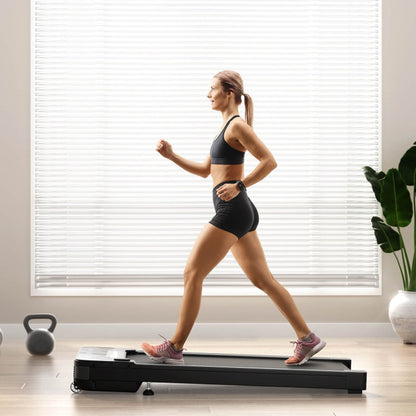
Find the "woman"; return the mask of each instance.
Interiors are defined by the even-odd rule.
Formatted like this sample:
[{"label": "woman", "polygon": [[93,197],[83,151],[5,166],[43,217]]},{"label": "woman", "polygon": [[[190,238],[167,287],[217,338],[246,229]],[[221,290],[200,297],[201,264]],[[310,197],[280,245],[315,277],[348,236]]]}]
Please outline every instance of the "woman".
[{"label": "woman", "polygon": [[[274,279],[268,267],[263,250],[256,231],[259,218],[256,208],[247,195],[246,189],[266,177],[278,165],[270,151],[252,130],[253,114],[253,105],[251,97],[243,91],[243,82],[239,74],[233,71],[222,71],[215,75],[208,96],[213,110],[221,111],[224,123],[219,135],[212,144],[210,154],[202,164],[188,160],[174,153],[170,144],[164,140],[160,140],[155,149],[163,156],[187,171],[205,178],[211,174],[213,181],[213,197],[216,214],[202,230],[195,243],[188,259],[184,272],[184,291],[176,331],[172,339],[156,346],[143,343],[142,348],[153,361],[175,364],[183,364],[183,347],[197,317],[200,308],[203,280],[226,255],[230,250],[244,272],[254,285],[264,291],[274,302],[295,330],[298,340],[290,342],[296,344],[294,355],[284,362],[289,365],[301,365],[324,347],[326,343],[310,331],[288,291]],[[260,162],[248,176],[244,177],[244,159],[245,151],[249,151]],[[245,99],[247,123],[238,115],[238,107],[242,101],[242,95]]]}]

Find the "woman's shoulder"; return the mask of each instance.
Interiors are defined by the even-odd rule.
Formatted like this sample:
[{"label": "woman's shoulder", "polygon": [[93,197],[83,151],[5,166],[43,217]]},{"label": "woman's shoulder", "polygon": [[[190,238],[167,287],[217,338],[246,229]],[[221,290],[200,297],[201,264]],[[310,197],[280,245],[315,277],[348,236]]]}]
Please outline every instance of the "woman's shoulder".
[{"label": "woman's shoulder", "polygon": [[243,117],[240,116],[233,120],[233,123],[231,123],[230,128],[230,132],[233,136],[236,135],[246,134],[251,131],[253,131],[252,127],[245,121]]},{"label": "woman's shoulder", "polygon": [[238,148],[242,140],[246,139],[247,141],[251,137],[253,130],[251,126],[247,124],[247,122],[241,117],[237,117],[239,118],[234,119],[232,123],[230,124],[229,129],[226,130],[224,140],[233,147],[237,148],[238,151],[243,149]]}]

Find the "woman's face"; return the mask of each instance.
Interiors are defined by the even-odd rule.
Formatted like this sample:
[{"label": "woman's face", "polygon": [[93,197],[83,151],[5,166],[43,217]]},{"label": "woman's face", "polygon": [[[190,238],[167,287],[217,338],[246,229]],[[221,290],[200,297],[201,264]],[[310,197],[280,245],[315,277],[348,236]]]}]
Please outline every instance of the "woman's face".
[{"label": "woman's face", "polygon": [[231,93],[227,95],[222,90],[221,84],[219,80],[217,78],[213,78],[210,90],[207,96],[209,100],[210,98],[211,104],[211,108],[214,110],[218,110],[219,112],[222,108],[223,109],[227,108],[230,97],[227,96],[232,94]]}]

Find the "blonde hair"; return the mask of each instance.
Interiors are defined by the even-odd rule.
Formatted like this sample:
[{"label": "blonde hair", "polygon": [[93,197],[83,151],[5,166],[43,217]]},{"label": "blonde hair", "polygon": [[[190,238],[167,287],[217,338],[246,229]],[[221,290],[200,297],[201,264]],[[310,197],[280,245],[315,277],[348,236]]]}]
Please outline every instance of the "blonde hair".
[{"label": "blonde hair", "polygon": [[251,127],[253,124],[253,101],[251,97],[244,91],[243,81],[239,73],[231,70],[225,70],[216,74],[213,78],[217,78],[220,82],[224,93],[232,91],[234,93],[236,104],[239,105],[242,103],[242,96],[244,96],[245,112],[247,125],[248,123]]}]

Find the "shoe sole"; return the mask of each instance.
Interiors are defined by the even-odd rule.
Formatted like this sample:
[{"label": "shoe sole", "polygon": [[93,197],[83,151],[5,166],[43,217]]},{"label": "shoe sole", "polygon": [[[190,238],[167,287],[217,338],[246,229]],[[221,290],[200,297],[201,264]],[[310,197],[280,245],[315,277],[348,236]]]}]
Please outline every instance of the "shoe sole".
[{"label": "shoe sole", "polygon": [[154,357],[144,350],[143,349],[144,352],[151,360],[156,362],[159,363],[174,364],[179,365],[184,364],[184,360],[182,359],[174,359],[166,357]]},{"label": "shoe sole", "polygon": [[318,344],[308,352],[305,356],[303,360],[298,363],[294,363],[290,364],[284,363],[287,365],[302,365],[308,361],[309,359],[320,351],[326,346],[326,342],[322,340],[321,340],[319,344]]}]

